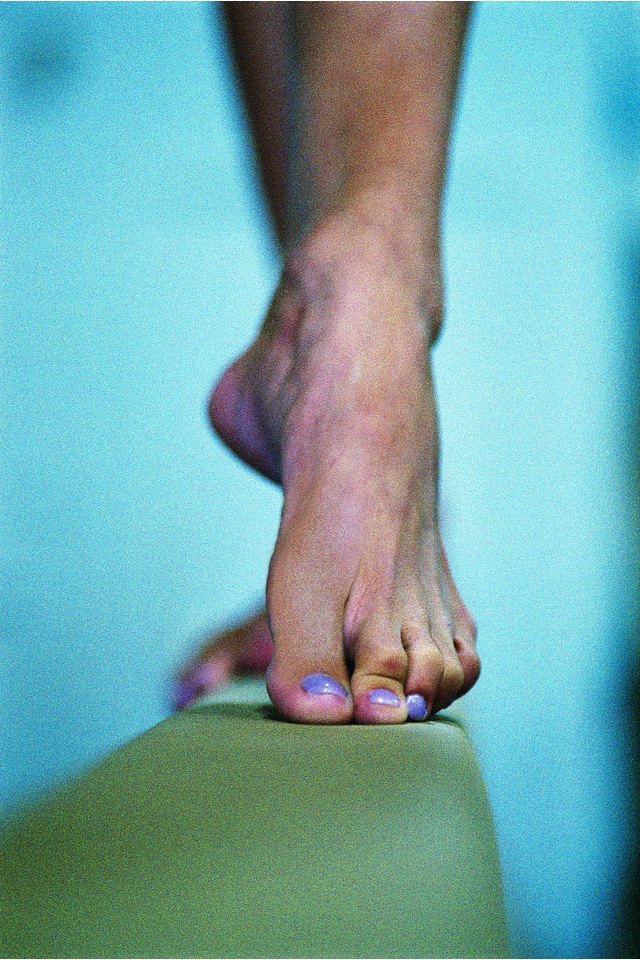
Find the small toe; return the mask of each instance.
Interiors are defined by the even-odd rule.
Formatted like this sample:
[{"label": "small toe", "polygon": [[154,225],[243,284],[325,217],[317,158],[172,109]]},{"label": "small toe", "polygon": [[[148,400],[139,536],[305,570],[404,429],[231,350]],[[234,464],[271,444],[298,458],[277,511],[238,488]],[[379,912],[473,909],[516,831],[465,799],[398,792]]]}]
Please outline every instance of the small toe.
[{"label": "small toe", "polygon": [[408,717],[404,688],[407,670],[407,654],[403,648],[399,635],[395,634],[388,618],[379,616],[362,625],[351,642],[351,647],[355,665],[351,681],[351,685],[354,707],[354,718],[358,723],[375,724],[404,723]]},{"label": "small toe", "polygon": [[185,708],[205,694],[213,692],[229,680],[232,672],[231,662],[227,656],[216,660],[204,660],[187,669],[173,684],[171,690],[171,700],[173,708],[178,711]]},{"label": "small toe", "polygon": [[413,721],[421,721],[426,719],[428,714],[427,704],[425,698],[419,694],[410,694],[406,697],[408,720]]},{"label": "small toe", "polygon": [[424,700],[428,714],[431,710],[438,694],[444,671],[444,658],[442,653],[432,640],[427,627],[410,622],[403,625],[402,632],[402,642],[408,657],[408,668],[405,689],[407,696],[418,696]]},{"label": "small toe", "polygon": [[463,669],[452,643],[451,648],[443,651],[444,667],[437,693],[432,706],[432,713],[446,708],[461,695],[465,679]]},{"label": "small toe", "polygon": [[458,696],[462,696],[468,692],[475,684],[480,676],[481,668],[481,662],[475,646],[475,642],[469,636],[459,635],[454,636],[454,647],[456,652],[464,674],[464,680]]}]

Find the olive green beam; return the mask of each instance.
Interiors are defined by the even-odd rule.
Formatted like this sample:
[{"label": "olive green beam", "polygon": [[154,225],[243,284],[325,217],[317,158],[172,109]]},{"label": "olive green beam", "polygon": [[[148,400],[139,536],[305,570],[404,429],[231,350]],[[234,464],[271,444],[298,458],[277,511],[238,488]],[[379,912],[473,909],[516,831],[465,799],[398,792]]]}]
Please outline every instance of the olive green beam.
[{"label": "olive green beam", "polygon": [[495,836],[484,785],[470,742],[461,724],[446,716],[419,725],[326,727],[291,724],[276,717],[260,681],[236,683],[221,697],[168,719],[118,751],[87,774],[15,820],[5,829],[0,851],[4,892],[0,952],[3,957],[145,958],[226,957],[508,957],[508,947]]}]

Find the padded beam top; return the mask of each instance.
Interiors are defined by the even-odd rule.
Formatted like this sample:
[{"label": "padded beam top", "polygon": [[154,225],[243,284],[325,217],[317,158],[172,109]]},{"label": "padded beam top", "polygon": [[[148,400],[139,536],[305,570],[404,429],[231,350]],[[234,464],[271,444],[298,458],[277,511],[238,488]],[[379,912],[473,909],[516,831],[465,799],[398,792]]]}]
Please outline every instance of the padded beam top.
[{"label": "padded beam top", "polygon": [[507,957],[508,949],[495,837],[483,781],[464,727],[446,715],[420,725],[328,727],[297,725],[276,718],[261,682],[234,683],[224,695],[174,716],[116,752],[88,774],[20,817],[6,829],[0,855],[7,892],[0,948],[3,957]]}]

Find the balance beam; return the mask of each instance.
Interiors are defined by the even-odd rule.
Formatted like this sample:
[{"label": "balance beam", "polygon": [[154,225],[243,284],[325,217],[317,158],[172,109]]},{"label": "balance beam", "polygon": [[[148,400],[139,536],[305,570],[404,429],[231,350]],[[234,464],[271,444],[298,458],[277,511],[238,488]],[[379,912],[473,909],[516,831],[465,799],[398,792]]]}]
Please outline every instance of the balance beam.
[{"label": "balance beam", "polygon": [[260,680],[233,683],[223,694],[172,717],[117,751],[85,775],[21,815],[4,829],[0,853],[5,891],[0,950],[3,957],[323,958],[509,957],[494,826],[481,774],[464,727],[447,713],[423,724],[324,727],[294,724],[277,718]]}]

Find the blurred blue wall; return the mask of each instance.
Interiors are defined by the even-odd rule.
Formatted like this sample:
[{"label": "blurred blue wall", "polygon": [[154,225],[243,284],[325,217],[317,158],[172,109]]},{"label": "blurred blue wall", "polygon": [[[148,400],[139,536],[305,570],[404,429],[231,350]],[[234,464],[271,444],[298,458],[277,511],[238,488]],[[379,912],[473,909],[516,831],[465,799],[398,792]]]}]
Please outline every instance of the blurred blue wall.
[{"label": "blurred blue wall", "polygon": [[14,798],[91,759],[165,716],[167,679],[185,650],[203,630],[256,600],[262,588],[278,518],[279,491],[253,475],[213,441],[205,416],[205,399],[217,375],[253,334],[276,275],[276,266],[221,33],[206,6],[197,4],[64,4],[11,4],[3,7],[5,83],[3,130],[4,230],[8,267],[3,335],[6,470],[8,474],[6,585],[9,612],[5,670],[9,699],[4,706],[11,725],[6,786]]},{"label": "blurred blue wall", "polygon": [[[203,404],[215,377],[252,337],[278,269],[218,16],[203,4],[2,4],[2,58],[3,322],[0,345],[3,485],[2,778],[6,801],[15,803],[163,718],[170,672],[203,631],[240,613],[260,597],[278,521],[280,493],[239,464],[209,435]],[[436,357],[444,440],[444,514],[454,570],[480,625],[485,675],[469,700],[470,717],[495,811],[513,926],[518,942],[538,956],[596,956],[625,856],[627,767],[620,698],[631,642],[628,456],[620,408],[629,403],[630,291],[637,247],[638,18],[634,4],[482,4],[471,31],[448,194],[445,239],[449,319]]]}]

